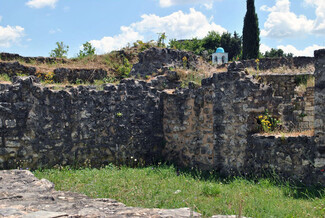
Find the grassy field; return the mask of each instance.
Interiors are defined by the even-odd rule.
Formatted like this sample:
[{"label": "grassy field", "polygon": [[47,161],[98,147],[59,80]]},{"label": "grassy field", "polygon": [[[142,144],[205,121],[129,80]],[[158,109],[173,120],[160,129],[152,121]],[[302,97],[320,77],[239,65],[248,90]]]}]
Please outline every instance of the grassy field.
[{"label": "grassy field", "polygon": [[38,170],[33,173],[39,178],[45,178],[51,181],[55,184],[57,190],[70,191],[83,193],[93,198],[110,198],[115,199],[129,206],[145,207],[150,208],[174,208],[189,207],[205,216],[210,216],[218,214],[231,215],[236,215],[240,214],[247,217],[325,217],[325,189],[293,187],[287,183],[279,183],[272,179],[260,179],[255,181],[241,178],[222,179],[218,177],[213,173],[206,175],[197,171],[187,172],[181,172],[177,170],[172,166],[159,166],[140,168],[116,167],[111,165],[101,169],[73,169],[68,167],[60,169]]}]

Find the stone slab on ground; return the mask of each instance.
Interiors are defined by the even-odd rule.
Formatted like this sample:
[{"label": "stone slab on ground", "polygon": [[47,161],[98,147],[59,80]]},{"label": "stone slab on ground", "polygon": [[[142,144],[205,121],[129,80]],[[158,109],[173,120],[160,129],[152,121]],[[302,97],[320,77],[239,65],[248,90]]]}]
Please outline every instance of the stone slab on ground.
[{"label": "stone slab on ground", "polygon": [[24,170],[6,170],[4,171],[0,171],[0,217],[15,217],[30,218],[43,217],[47,218],[72,217],[144,217],[164,218],[171,217],[200,217],[200,213],[192,212],[189,208],[171,209],[149,209],[133,207],[128,207],[121,203],[111,199],[92,199],[82,194],[68,192],[54,191],[54,184],[45,179],[38,180],[30,171]]}]

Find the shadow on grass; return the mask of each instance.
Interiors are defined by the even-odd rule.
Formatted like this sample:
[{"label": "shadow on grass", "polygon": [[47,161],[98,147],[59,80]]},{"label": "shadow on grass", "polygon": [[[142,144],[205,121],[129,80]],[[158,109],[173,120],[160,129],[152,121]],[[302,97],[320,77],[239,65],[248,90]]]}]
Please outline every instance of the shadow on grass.
[{"label": "shadow on grass", "polygon": [[[259,175],[249,174],[241,175],[239,174],[231,176],[226,175],[214,170],[210,171],[203,171],[198,169],[192,168],[176,168],[176,174],[184,173],[196,179],[214,182],[221,182],[224,184],[228,184],[232,183],[237,180],[244,180],[252,184],[261,184],[261,181],[269,181],[266,183],[283,189],[283,193],[286,197],[290,197],[296,199],[314,199],[321,198],[325,197],[325,186],[320,184],[314,185],[306,185],[300,181],[296,181],[289,179],[287,179],[271,171],[265,171]],[[165,163],[166,167],[174,165]]]}]

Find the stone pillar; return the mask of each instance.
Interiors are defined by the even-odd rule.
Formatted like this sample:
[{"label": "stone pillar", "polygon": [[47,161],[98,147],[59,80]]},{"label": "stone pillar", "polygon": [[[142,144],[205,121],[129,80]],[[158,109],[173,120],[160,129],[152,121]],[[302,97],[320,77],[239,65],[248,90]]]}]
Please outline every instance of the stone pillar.
[{"label": "stone pillar", "polygon": [[314,56],[315,54],[315,112],[315,140],[317,148],[315,163],[315,168],[325,168],[325,49],[320,50],[316,50]]}]

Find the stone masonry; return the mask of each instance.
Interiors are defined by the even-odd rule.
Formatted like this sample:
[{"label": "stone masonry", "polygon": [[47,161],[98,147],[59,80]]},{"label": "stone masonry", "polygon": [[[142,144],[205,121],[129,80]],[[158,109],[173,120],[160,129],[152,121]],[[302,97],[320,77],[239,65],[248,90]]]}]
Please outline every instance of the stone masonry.
[{"label": "stone masonry", "polygon": [[315,136],[286,138],[276,138],[254,135],[258,130],[257,117],[267,110],[273,115],[280,118],[294,117],[295,110],[284,110],[284,108],[296,103],[299,96],[295,96],[293,78],[289,80],[286,94],[281,94],[281,85],[277,87],[276,79],[268,79],[269,82],[264,82],[245,73],[243,63],[237,62],[230,64],[227,72],[216,73],[212,77],[202,80],[202,87],[197,87],[191,84],[188,89],[179,89],[167,90],[161,87],[160,83],[171,81],[174,85],[168,85],[167,88],[174,88],[176,75],[150,82],[138,81],[131,79],[124,80],[118,85],[105,85],[102,91],[95,90],[92,86],[67,87],[60,91],[52,90],[37,83],[34,77],[17,78],[12,85],[0,84],[0,169],[8,169],[20,167],[26,168],[51,167],[55,165],[76,165],[90,162],[91,166],[101,166],[109,163],[122,164],[130,164],[130,156],[135,157],[145,165],[158,161],[168,161],[183,167],[195,167],[205,170],[215,170],[226,175],[261,174],[268,171],[274,171],[285,177],[304,182],[308,184],[320,182],[324,184],[325,153],[324,118],[324,88],[325,50],[315,51],[316,66],[315,77],[315,99],[310,89],[300,101],[305,102],[303,109],[310,112],[308,127],[315,127]]},{"label": "stone masonry", "polygon": [[151,88],[147,87],[145,83],[132,80],[123,80],[119,86],[109,85],[105,86],[103,91],[97,91],[89,87],[81,86],[59,91],[54,91],[35,83],[33,77],[19,78],[15,83],[0,93],[0,132],[1,136],[0,153],[0,169],[23,167],[35,168],[42,167],[51,167],[57,164],[62,165],[73,165],[90,161],[91,166],[99,166],[110,163],[127,163],[131,156],[137,158],[144,163],[149,163],[158,159],[161,152],[163,140],[162,125],[161,121],[162,115],[159,98]]},{"label": "stone masonry", "polygon": [[[315,56],[316,60],[315,67],[316,68],[315,73],[315,135],[316,139],[315,139],[317,146],[317,150],[315,162],[315,166],[318,171],[323,171],[325,167],[325,102],[325,49],[321,50],[315,51]],[[325,179],[324,176],[320,176],[322,182],[325,183]]]},{"label": "stone masonry", "polygon": [[307,86],[305,91],[300,91],[299,88],[303,82],[300,80],[306,80],[313,79],[314,75],[311,73],[297,74],[295,73],[287,74],[261,74],[256,77],[262,83],[268,84],[272,87],[273,91],[273,98],[276,98],[281,101],[278,107],[278,115],[282,122],[283,130],[292,131],[303,131],[311,129],[314,129],[314,87],[310,87]]}]

